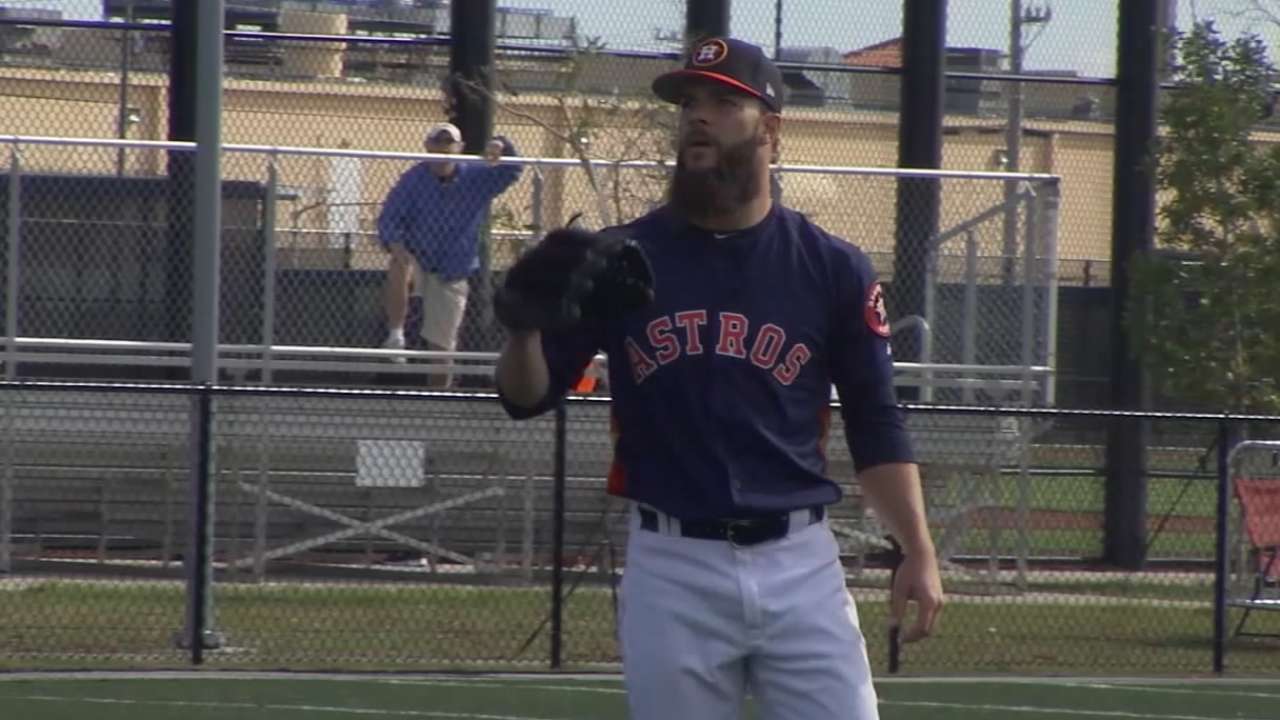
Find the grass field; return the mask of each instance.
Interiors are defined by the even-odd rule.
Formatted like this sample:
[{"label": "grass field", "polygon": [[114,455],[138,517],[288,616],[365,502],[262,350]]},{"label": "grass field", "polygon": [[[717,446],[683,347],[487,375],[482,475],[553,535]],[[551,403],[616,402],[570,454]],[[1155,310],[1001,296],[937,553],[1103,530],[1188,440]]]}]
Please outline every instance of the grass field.
[{"label": "grass field", "polygon": [[[220,586],[215,594],[216,627],[227,635],[227,648],[208,653],[208,665],[221,668],[330,670],[541,669],[549,657],[548,633],[542,627],[549,609],[547,590],[429,585],[376,586],[275,584],[260,586]],[[1120,673],[1193,673],[1211,670],[1212,617],[1206,594],[1195,600],[1145,597],[1124,583],[1113,586],[1065,587],[1013,596],[952,596],[936,638],[906,649],[902,665],[907,672],[954,673],[980,668],[985,672]],[[185,667],[186,655],[174,647],[172,635],[183,625],[182,588],[176,583],[109,584],[49,581],[2,591],[4,623],[0,628],[0,669]],[[611,596],[600,588],[582,588],[566,601],[563,658],[570,667],[588,668],[617,662]],[[1276,672],[1280,639],[1240,639],[1231,642],[1228,658],[1230,672]],[[880,591],[858,591],[860,616],[875,667],[885,666],[885,606]],[[1280,633],[1280,613],[1256,613],[1249,626],[1252,631]]]},{"label": "grass field", "polygon": [[[616,677],[528,676],[400,676],[380,677],[221,674],[79,677],[0,676],[0,706],[8,717],[36,720],[152,720],[180,717],[186,720],[284,720],[295,717],[451,718],[457,720],[620,720],[626,717],[624,690]],[[883,720],[992,720],[1113,718],[1183,720],[1274,720],[1280,703],[1280,685],[1275,682],[1153,681],[994,679],[906,680],[882,679],[877,683]],[[749,707],[747,717],[757,716]]]},{"label": "grass field", "polygon": [[[541,670],[550,654],[546,623],[550,606],[547,588],[466,587],[418,582],[371,584],[283,582],[215,585],[216,626],[227,636],[227,647],[209,653],[208,665],[222,669],[413,671],[469,669]],[[906,652],[904,670],[917,673],[1000,672],[1167,674],[1206,672],[1212,660],[1211,576],[1079,572],[1035,573],[1026,588],[986,587],[976,578],[947,580],[950,599],[939,636]],[[0,581],[0,669],[184,668],[187,655],[174,647],[173,636],[184,625],[183,587],[174,581],[10,577]],[[1101,552],[1102,479],[1094,476],[1032,477],[1023,489],[1014,477],[1003,477],[989,488],[990,500],[1010,508],[1023,492],[1035,512],[1028,535],[1033,556],[1093,557]],[[1166,510],[1173,518],[1149,550],[1152,557],[1209,559],[1213,548],[1214,480],[1151,479],[1149,490],[1153,526]],[[573,669],[613,667],[617,660],[610,594],[598,586],[586,586],[568,599],[565,613],[564,660]],[[873,661],[882,672],[885,664],[883,577],[872,574],[852,580]],[[1276,672],[1280,667],[1280,639],[1239,639],[1231,643],[1228,662],[1231,673]],[[986,529],[970,530],[960,552],[982,557],[989,549]],[[1249,629],[1280,634],[1280,613],[1256,613]],[[1000,553],[1008,555],[1016,550],[1017,531],[1007,527],[1000,532]]]},{"label": "grass field", "polygon": [[[1102,554],[1105,479],[1101,476],[1085,475],[1029,476],[1025,481],[1020,476],[1007,474],[996,478],[984,478],[978,500],[988,508],[1006,508],[999,549],[1004,554],[1014,553],[1017,540],[1014,509],[1026,502],[1028,549],[1033,556],[1096,558]],[[1187,478],[1157,476],[1148,479],[1149,539],[1148,558],[1197,558],[1207,560],[1213,557],[1217,485],[1213,476]],[[981,555],[991,551],[984,520],[979,519],[957,548],[961,554]],[[946,507],[961,503],[967,486],[958,483],[930,501]]]}]

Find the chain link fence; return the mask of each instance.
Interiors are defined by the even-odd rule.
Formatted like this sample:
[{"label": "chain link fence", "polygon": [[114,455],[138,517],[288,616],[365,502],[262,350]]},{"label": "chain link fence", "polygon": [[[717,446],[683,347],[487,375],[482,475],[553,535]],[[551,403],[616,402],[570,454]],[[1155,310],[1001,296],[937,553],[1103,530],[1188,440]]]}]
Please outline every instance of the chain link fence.
[{"label": "chain link fence", "polygon": [[[388,4],[275,0],[248,0],[227,5],[223,132],[229,142],[403,150],[418,150],[426,124],[445,115],[442,94],[449,73],[451,12],[447,3]],[[0,16],[0,75],[13,83],[3,95],[6,110],[1,132],[65,136],[165,140],[171,45],[168,3],[103,2],[104,16],[116,22],[63,21],[53,12],[13,10]],[[669,0],[603,13],[592,3],[503,3],[495,15],[495,78],[500,89],[550,100],[574,71],[578,54],[589,52],[601,59],[581,80],[583,89],[598,95],[647,96],[650,78],[673,61],[682,46],[684,0]]]},{"label": "chain link fence", "polygon": [[[944,168],[1041,172],[1062,175],[1070,223],[1060,243],[1064,285],[1094,287],[1108,284],[1116,6],[1013,0],[1007,3],[954,2],[949,5]],[[294,3],[263,0],[235,4],[229,17],[224,131],[228,142],[406,151],[420,150],[424,126],[446,115],[441,90],[448,68],[449,9],[439,4],[386,7],[348,3]],[[672,66],[682,44],[685,4],[680,0],[617,3],[608,7],[572,0],[534,0],[503,4],[496,16],[498,129],[539,154],[576,154],[564,137],[580,137],[582,113],[562,113],[567,94],[570,110],[629,102],[652,103],[648,85],[656,74]],[[167,5],[104,2],[104,16],[120,22],[60,24],[55,13],[33,19],[20,8],[1,18],[0,73],[6,79],[0,133],[162,140],[166,135],[169,53]],[[835,153],[852,165],[896,166],[902,11],[901,3],[871,4],[851,27],[834,7],[773,0],[738,0],[732,10],[733,33],[762,44],[784,64],[789,89],[786,162],[816,163]],[[1259,11],[1266,3],[1223,3],[1203,5],[1201,14],[1220,17],[1225,26],[1275,32]],[[643,134],[648,113],[596,113],[595,120]],[[1164,24],[1187,26],[1195,14],[1184,3],[1169,2]],[[621,148],[603,142],[589,149],[594,158],[633,159]],[[665,143],[644,149],[644,159],[658,159],[669,152]],[[1013,71],[1029,78],[1022,83],[1001,79]]]},{"label": "chain link fence", "polygon": [[[557,647],[564,668],[616,668],[615,582],[624,565],[628,507],[603,491],[611,454],[606,403],[573,399],[565,410],[564,510],[555,501],[555,414],[520,422],[508,420],[494,397],[231,388],[212,391],[212,581],[203,661],[212,667],[270,667],[294,669],[513,669],[546,667]],[[967,414],[915,406],[909,414],[922,462],[928,511],[942,560],[950,607],[936,637],[907,649],[901,662],[908,672],[1188,673],[1208,671],[1212,656],[1218,487],[1227,479],[1237,484],[1227,509],[1271,528],[1275,507],[1241,504],[1240,481],[1274,482],[1275,447],[1236,451],[1229,479],[1217,475],[1221,418],[1168,416],[1152,422],[1145,568],[1127,572],[1103,562],[1105,413]],[[179,666],[188,660],[186,564],[192,556],[191,390],[175,387],[6,384],[0,391],[6,426],[0,445],[0,583],[6,599],[0,664],[12,668]],[[1274,574],[1266,571],[1275,543],[1234,520],[1224,538],[1230,559],[1226,600],[1228,667],[1238,673],[1274,671]],[[887,657],[883,627],[888,573],[883,563],[884,530],[863,504],[838,425],[831,431],[829,472],[846,491],[830,518],[878,672]],[[1276,437],[1273,419],[1249,423],[1249,438]],[[561,543],[553,533],[557,512],[564,522]]]},{"label": "chain link fence", "polygon": [[[376,10],[345,4],[236,3],[228,36],[223,125],[225,142],[415,152],[421,149],[425,127],[446,116],[441,87],[448,70],[448,8],[431,6]],[[1027,73],[1043,72],[1044,81],[1012,83],[999,80],[1011,68],[1008,13],[975,3],[951,7],[948,71],[983,75],[948,79],[944,167],[971,170],[1019,170],[1062,175],[1071,223],[1060,248],[1066,285],[1104,285],[1109,275],[1111,85],[1078,83],[1069,57],[1044,60],[1050,40],[1075,49],[1080,37],[1115,19],[1076,16],[1063,7],[1051,22],[1027,25]],[[654,76],[674,66],[683,35],[684,2],[620,3],[606,11],[596,3],[550,0],[506,5],[498,12],[494,79],[497,129],[531,154],[622,160],[669,158],[670,140],[646,138],[644,143],[607,141],[601,134],[647,136],[663,114],[648,89]],[[776,52],[784,67],[788,89],[788,119],[781,158],[795,164],[897,165],[901,5],[877,3],[852,36],[834,14],[806,4],[743,0],[733,6],[733,31]],[[29,26],[8,18],[0,58],[5,90],[0,94],[0,133],[159,140],[167,138],[169,38],[166,7],[146,3],[130,23],[62,25],[51,19]],[[127,19],[127,1],[105,4],[108,17]],[[1022,120],[1009,118],[1012,95],[1021,88]],[[1018,148],[1010,142],[1012,126],[1020,127]]]},{"label": "chain link fence", "polygon": [[[496,402],[423,402],[385,397],[293,397],[287,393],[266,397],[219,396],[213,403],[212,559],[217,579],[209,604],[209,641],[230,664],[283,663],[309,667],[542,663],[548,657],[547,620],[551,437],[546,426],[513,424]],[[134,393],[116,391],[12,392],[5,394],[5,533],[0,545],[5,581],[46,607],[13,606],[7,617],[7,659],[40,665],[91,661],[122,665],[180,663],[184,626],[184,564],[191,555],[190,398],[182,393]]]},{"label": "chain link fence", "polygon": [[[664,203],[670,166],[643,160],[620,164],[541,157],[507,158],[496,164],[473,157],[227,145],[223,157],[223,223],[218,321],[224,366],[233,379],[316,381],[310,369],[346,372],[345,382],[377,382],[390,372],[418,382],[425,367],[391,360],[440,361],[440,340],[429,331],[456,306],[436,285],[458,282],[463,304],[453,357],[458,387],[485,386],[503,334],[491,313],[491,292],[515,258],[548,228],[562,226],[578,215],[589,228],[627,222]],[[179,368],[190,337],[191,272],[188,243],[192,193],[167,180],[166,168],[190,167],[193,150],[185,144],[15,139],[8,146],[8,173],[3,176],[3,241],[7,272],[3,282],[10,371],[16,376],[115,377],[110,368],[143,357],[156,367]],[[892,288],[900,272],[922,289],[921,306],[911,311],[890,308],[905,356],[954,368],[921,367],[916,380],[928,397],[969,402],[1052,402],[1056,323],[1058,195],[1053,176],[946,173],[935,177],[938,227],[913,214],[898,228],[895,192],[908,173],[879,169],[783,165],[779,173],[784,201],[832,233],[862,246]],[[407,302],[407,352],[380,348],[392,322],[391,294]],[[407,248],[417,271],[411,292],[388,271],[391,246]],[[1020,367],[1035,375],[1035,395],[1018,395]],[[443,162],[457,165],[456,179],[442,185],[433,174]],[[985,381],[962,391],[952,379],[985,372]],[[899,235],[918,240],[903,251]]]},{"label": "chain link fence", "polygon": [[[226,142],[415,152],[421,149],[424,128],[446,115],[441,86],[448,72],[447,8],[401,8],[394,17],[376,19],[370,10],[334,5],[326,12],[281,7],[243,20],[228,36],[223,126]],[[536,154],[621,160],[669,158],[671,144],[659,131],[672,122],[648,90],[653,77],[675,65],[682,34],[684,2],[622,4],[606,14],[593,4],[549,1],[508,7],[499,12],[495,80],[497,130]],[[1111,84],[1086,83],[1047,60],[1041,82],[1010,83],[999,78],[1011,69],[1008,32],[1007,12],[997,17],[985,5],[952,7],[949,72],[985,74],[986,78],[949,78],[943,167],[973,170],[1018,170],[1062,175],[1070,218],[1061,249],[1064,285],[1103,286],[1109,279]],[[860,46],[812,8],[761,0],[734,4],[734,32],[776,51],[788,83],[788,122],[782,157],[788,163],[839,163],[891,167],[897,164],[901,7],[887,2],[859,27]],[[0,133],[162,140],[166,135],[169,35],[165,26],[115,23],[121,27],[3,25],[9,39],[0,53],[0,72],[11,81],[1,96]],[[1028,25],[1028,66],[1048,41],[1078,39],[1086,20],[1060,11],[1055,21]],[[344,36],[343,43],[305,37],[320,32]],[[1020,93],[1021,119],[1010,117],[1013,94]],[[126,18],[124,2],[106,8],[113,18]],[[630,141],[614,141],[601,135],[630,135]]]},{"label": "chain link fence", "polygon": [[[947,5],[947,59],[947,119],[950,133],[943,152],[958,166],[1010,171],[1061,173],[1064,179],[1064,201],[1074,221],[1062,231],[1061,257],[1072,266],[1063,276],[1064,285],[1089,287],[1108,284],[1112,172],[1094,159],[1111,156],[1115,99],[1114,84],[1118,6],[1114,3],[1056,3],[1037,0],[1011,0],[998,3],[952,2]],[[1024,81],[1005,80],[1007,74],[1023,77]]]},{"label": "chain link fence", "polygon": [[1226,523],[1231,540],[1227,566],[1229,575],[1226,579],[1229,606],[1239,613],[1229,629],[1235,636],[1274,640],[1280,637],[1280,628],[1265,616],[1280,609],[1280,441],[1252,439],[1234,445],[1226,464],[1231,475],[1233,500]]}]

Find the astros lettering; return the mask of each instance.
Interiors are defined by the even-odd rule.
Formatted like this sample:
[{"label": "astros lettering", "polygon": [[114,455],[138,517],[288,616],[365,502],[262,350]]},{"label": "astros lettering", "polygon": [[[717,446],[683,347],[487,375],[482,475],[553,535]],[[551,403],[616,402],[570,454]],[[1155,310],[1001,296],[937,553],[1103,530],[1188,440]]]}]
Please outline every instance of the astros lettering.
[{"label": "astros lettering", "polygon": [[[741,359],[771,373],[777,382],[785,386],[795,381],[805,363],[812,357],[812,352],[806,344],[798,342],[789,345],[784,328],[772,323],[762,324],[753,336],[751,319],[739,313],[721,312],[717,316],[712,336],[716,338],[712,351],[719,355]],[[709,313],[704,308],[660,316],[648,323],[642,345],[635,338],[627,337],[625,344],[634,381],[639,385],[661,368],[686,356],[702,355],[706,349],[701,332],[709,323]]]}]

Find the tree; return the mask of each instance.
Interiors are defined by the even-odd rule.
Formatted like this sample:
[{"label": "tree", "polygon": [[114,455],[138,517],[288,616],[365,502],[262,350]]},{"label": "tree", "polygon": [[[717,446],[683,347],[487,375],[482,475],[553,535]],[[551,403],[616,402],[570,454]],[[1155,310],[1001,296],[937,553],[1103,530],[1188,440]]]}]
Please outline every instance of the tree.
[{"label": "tree", "polygon": [[1280,293],[1276,289],[1280,274],[1280,146],[1255,143],[1252,130],[1273,111],[1272,68],[1262,41],[1251,34],[1226,42],[1210,22],[1197,22],[1188,34],[1174,38],[1176,90],[1170,91],[1161,116],[1166,129],[1155,153],[1160,199],[1158,249],[1147,257],[1135,258],[1133,304],[1126,310],[1137,353],[1163,394],[1179,404],[1213,411],[1280,412]]},{"label": "tree", "polygon": [[[616,164],[634,161],[657,161],[670,164],[674,150],[672,140],[677,114],[674,107],[651,97],[628,97],[615,91],[610,94],[590,86],[620,67],[599,37],[575,38],[566,59],[560,64],[555,90],[551,93],[556,111],[553,120],[515,109],[505,98],[518,94],[515,90],[495,81],[496,91],[489,91],[479,84],[459,78],[453,79],[463,91],[485,93],[492,99],[498,112],[540,127],[561,142],[570,155],[578,161],[591,195],[586,207],[574,209],[590,218],[586,223],[601,226],[616,224],[647,211],[662,199],[666,191],[668,171],[662,168],[640,171],[618,171]],[[597,161],[610,161],[616,165],[602,173]]]},{"label": "tree", "polygon": [[[1237,19],[1252,23],[1263,22],[1275,25],[1280,25],[1280,4],[1272,0],[1244,0],[1242,9],[1233,2],[1228,4],[1229,8],[1218,8],[1217,10]],[[1192,0],[1191,7],[1193,17],[1199,19],[1199,10],[1198,3]]]}]

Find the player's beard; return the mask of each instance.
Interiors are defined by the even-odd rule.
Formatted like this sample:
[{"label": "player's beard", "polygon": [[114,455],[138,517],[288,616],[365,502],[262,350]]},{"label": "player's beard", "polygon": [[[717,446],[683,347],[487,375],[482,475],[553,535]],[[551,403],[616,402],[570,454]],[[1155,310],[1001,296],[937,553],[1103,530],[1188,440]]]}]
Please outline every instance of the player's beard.
[{"label": "player's beard", "polygon": [[705,169],[693,170],[685,166],[683,150],[678,155],[676,168],[669,187],[669,201],[683,216],[695,218],[714,217],[731,213],[750,202],[763,190],[763,184],[755,166],[758,154],[766,147],[754,135],[742,141],[717,147],[716,164]]}]

